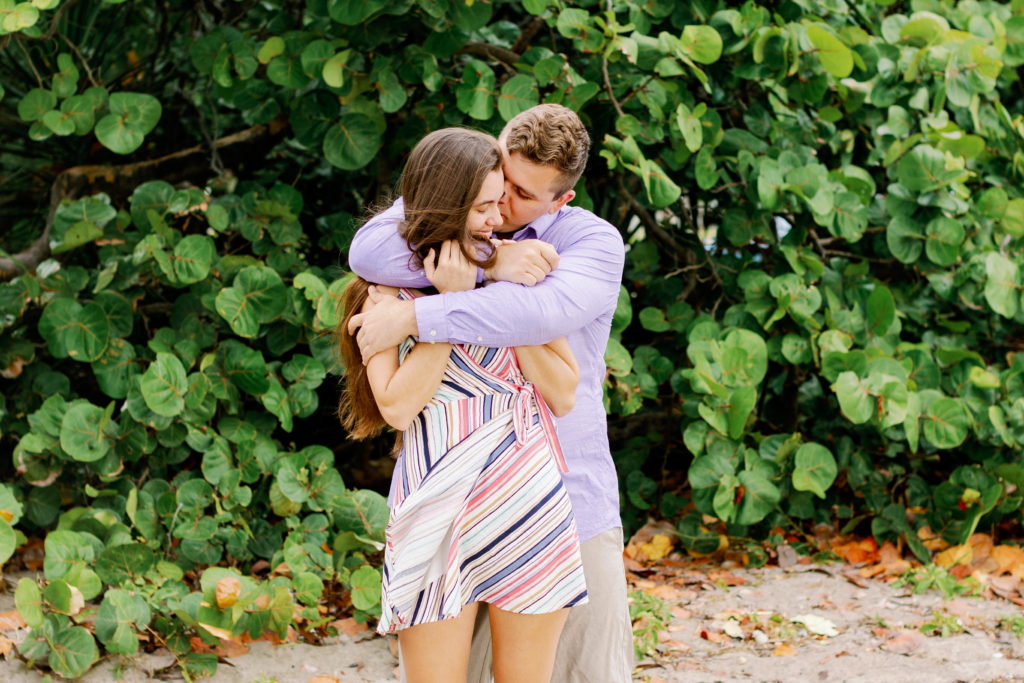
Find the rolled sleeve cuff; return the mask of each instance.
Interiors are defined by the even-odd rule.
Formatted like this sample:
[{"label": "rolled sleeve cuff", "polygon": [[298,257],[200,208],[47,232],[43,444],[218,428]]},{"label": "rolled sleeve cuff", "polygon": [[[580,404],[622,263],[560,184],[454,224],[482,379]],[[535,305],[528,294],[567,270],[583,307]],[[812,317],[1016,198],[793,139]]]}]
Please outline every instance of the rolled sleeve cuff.
[{"label": "rolled sleeve cuff", "polygon": [[447,342],[450,338],[450,333],[447,321],[447,312],[443,294],[431,296],[419,297],[414,300],[414,305],[420,342]]}]

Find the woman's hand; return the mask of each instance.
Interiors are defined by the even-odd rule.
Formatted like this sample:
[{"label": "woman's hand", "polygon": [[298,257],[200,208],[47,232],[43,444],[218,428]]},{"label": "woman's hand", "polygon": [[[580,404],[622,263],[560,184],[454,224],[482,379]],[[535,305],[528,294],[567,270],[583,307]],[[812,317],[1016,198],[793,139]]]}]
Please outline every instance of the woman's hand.
[{"label": "woman's hand", "polygon": [[424,269],[426,277],[437,290],[442,293],[447,292],[471,290],[475,287],[477,276],[477,266],[468,260],[463,253],[457,240],[447,240],[440,245],[436,267],[434,263],[434,249],[430,250],[424,260]]}]

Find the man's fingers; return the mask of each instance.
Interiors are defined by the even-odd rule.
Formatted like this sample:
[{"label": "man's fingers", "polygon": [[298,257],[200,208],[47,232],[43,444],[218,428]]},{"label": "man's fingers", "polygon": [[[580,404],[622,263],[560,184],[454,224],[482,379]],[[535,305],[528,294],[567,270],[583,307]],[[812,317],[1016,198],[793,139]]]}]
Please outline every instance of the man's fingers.
[{"label": "man's fingers", "polygon": [[350,336],[357,336],[357,331],[362,325],[365,314],[360,313],[352,316],[349,321],[347,330]]},{"label": "man's fingers", "polygon": [[552,245],[546,243],[542,243],[541,250],[541,254],[545,261],[547,262],[551,269],[557,268],[559,261],[559,254]]}]

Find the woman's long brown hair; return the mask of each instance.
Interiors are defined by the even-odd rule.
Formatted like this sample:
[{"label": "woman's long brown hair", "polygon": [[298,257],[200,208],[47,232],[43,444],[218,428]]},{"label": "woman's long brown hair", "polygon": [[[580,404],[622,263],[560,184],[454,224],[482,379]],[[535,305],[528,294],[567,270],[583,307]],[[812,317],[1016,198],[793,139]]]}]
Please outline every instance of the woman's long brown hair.
[{"label": "woman's long brown hair", "polygon": [[[469,234],[466,228],[467,218],[486,176],[501,167],[501,151],[496,141],[486,134],[462,128],[445,128],[428,134],[413,149],[403,171],[399,189],[404,201],[405,219],[399,229],[412,253],[412,263],[419,269],[431,248],[437,253],[442,242],[456,238],[467,259],[484,268],[494,264],[495,254],[489,241]],[[342,320],[334,335],[344,367],[344,385],[338,407],[338,417],[352,439],[365,439],[378,434],[386,425],[373,396],[355,337],[348,333],[348,323],[352,316],[360,312],[367,299],[370,283],[355,276],[343,291],[340,306],[343,311]]]},{"label": "woman's long brown hair", "polygon": [[358,346],[355,337],[347,332],[348,324],[352,316],[359,313],[367,299],[370,283],[358,277],[353,277],[343,291],[339,307],[344,311],[341,322],[334,332],[335,342],[344,366],[344,385],[341,392],[337,412],[341,424],[353,439],[361,440],[377,435],[386,425],[372,393]]}]

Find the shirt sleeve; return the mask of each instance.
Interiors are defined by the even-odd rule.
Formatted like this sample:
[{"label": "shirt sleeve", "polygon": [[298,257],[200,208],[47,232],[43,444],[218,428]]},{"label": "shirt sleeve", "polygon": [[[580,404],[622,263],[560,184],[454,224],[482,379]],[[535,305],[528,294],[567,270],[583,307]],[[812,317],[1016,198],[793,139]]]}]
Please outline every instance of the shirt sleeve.
[{"label": "shirt sleeve", "polygon": [[623,270],[624,250],[622,239],[614,229],[606,228],[588,232],[559,252],[560,265],[540,283],[532,287],[506,282],[496,282],[481,289],[416,298],[415,303],[418,328],[422,340],[502,346],[539,345],[580,329],[609,309],[617,299]]},{"label": "shirt sleeve", "polygon": [[420,288],[431,286],[422,269],[416,269],[406,241],[399,233],[399,228],[404,216],[404,208],[400,198],[391,207],[376,215],[359,228],[351,243],[348,255],[349,268],[360,277],[369,282],[397,287]]}]

